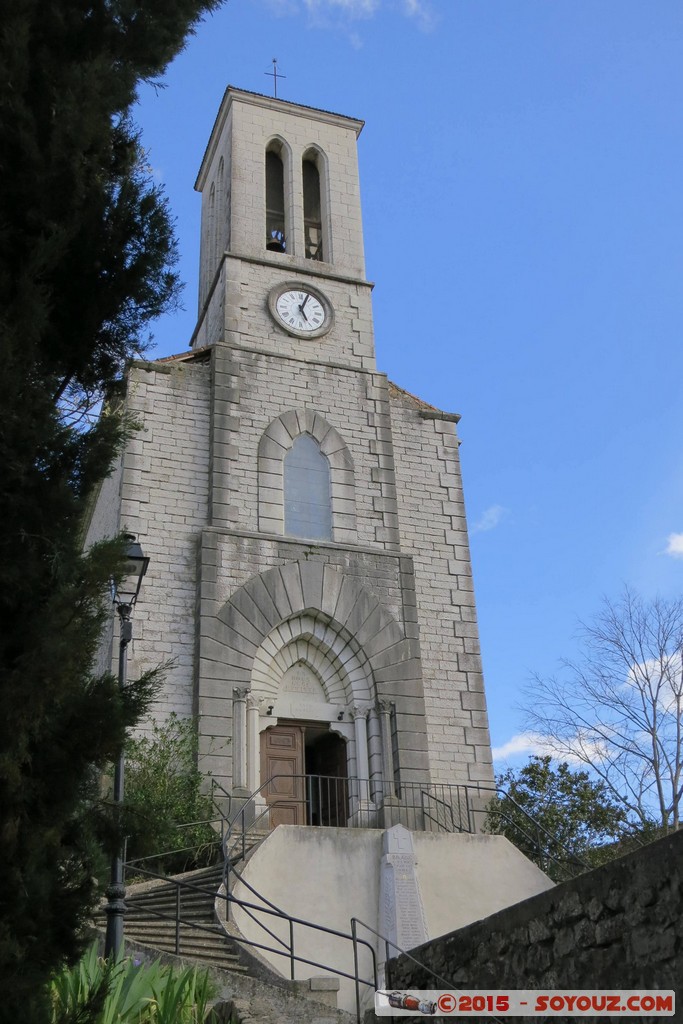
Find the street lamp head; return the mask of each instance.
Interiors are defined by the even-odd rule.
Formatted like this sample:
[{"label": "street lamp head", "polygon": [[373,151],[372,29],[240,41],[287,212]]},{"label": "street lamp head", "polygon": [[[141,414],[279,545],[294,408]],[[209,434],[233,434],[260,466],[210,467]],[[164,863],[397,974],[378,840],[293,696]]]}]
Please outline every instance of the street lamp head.
[{"label": "street lamp head", "polygon": [[125,561],[122,574],[119,582],[113,585],[113,602],[119,606],[124,605],[133,606],[137,599],[143,578],[147,570],[150,561],[149,557],[145,556],[139,543],[134,534],[123,534],[124,538],[127,542],[125,552]]}]

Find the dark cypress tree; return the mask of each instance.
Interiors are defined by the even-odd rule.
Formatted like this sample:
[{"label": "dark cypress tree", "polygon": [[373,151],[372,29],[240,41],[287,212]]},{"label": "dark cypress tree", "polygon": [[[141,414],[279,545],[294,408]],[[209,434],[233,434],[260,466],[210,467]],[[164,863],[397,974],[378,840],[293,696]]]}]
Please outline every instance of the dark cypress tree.
[{"label": "dark cypress tree", "polygon": [[[2,347],[0,378],[0,906],[0,982],[3,1020],[46,1020],[45,982],[52,968],[79,952],[82,928],[96,895],[93,881],[97,814],[87,795],[95,773],[111,759],[153,692],[153,679],[141,680],[122,699],[112,676],[94,678],[92,665],[105,619],[108,580],[120,561],[120,545],[111,542],[81,555],[81,530],[87,498],[109,469],[128,428],[114,409],[126,362],[146,349],[150,321],[176,301],[175,248],[171,219],[163,196],[150,179],[130,111],[139,83],[159,77],[203,14],[218,6],[220,0],[12,0],[3,4],[0,44],[0,332]],[[110,412],[95,423],[87,413],[105,396]]]}]

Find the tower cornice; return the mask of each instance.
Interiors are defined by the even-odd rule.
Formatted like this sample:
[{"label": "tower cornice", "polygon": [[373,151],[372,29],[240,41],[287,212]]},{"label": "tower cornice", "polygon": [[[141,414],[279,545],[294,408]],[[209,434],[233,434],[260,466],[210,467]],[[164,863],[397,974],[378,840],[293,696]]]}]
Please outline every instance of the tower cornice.
[{"label": "tower cornice", "polygon": [[201,191],[224,125],[234,102],[249,104],[270,110],[283,111],[333,125],[346,126],[355,132],[357,138],[360,134],[365,124],[363,120],[321,109],[237,88],[229,85],[225,91],[202,160],[194,187],[196,191]]}]

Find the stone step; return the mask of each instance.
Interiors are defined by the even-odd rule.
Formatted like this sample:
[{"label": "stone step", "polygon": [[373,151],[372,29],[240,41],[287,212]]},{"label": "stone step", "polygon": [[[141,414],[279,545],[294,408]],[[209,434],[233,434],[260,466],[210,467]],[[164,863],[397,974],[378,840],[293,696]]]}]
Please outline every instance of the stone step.
[{"label": "stone step", "polygon": [[[235,961],[239,960],[239,955],[232,944],[224,943],[220,937],[210,938],[203,938],[193,934],[189,935],[187,931],[181,931],[179,938],[179,945],[184,954],[189,950]],[[148,945],[167,948],[173,951],[175,947],[175,929],[164,932],[149,930],[140,931],[133,929],[126,930],[127,938]]]},{"label": "stone step", "polygon": [[[156,884],[140,883],[126,887],[129,894],[138,898],[162,895],[175,895],[177,886],[164,881],[160,881]],[[211,876],[207,876],[200,879],[188,879],[187,885],[181,887],[186,893],[196,893],[200,895],[210,891],[215,891],[221,883],[223,878],[223,870]]]},{"label": "stone step", "polygon": [[[126,931],[130,932],[152,934],[175,934],[176,926],[175,920],[158,918],[153,919],[147,918],[143,919],[127,918],[125,923]],[[190,924],[185,924],[181,922],[179,931],[181,935],[191,935],[201,938],[205,937],[209,939],[213,937],[223,942],[227,940],[224,932],[217,924],[197,922],[198,927],[194,927]]]},{"label": "stone step", "polygon": [[[176,920],[176,904],[141,905],[127,899],[126,904],[127,919],[134,920]],[[179,919],[195,922],[202,922],[213,923],[215,919],[213,900],[203,905],[187,906],[181,903]],[[106,910],[101,906],[94,917],[98,921],[106,920]]]},{"label": "stone step", "polygon": [[[197,929],[181,924],[178,936],[180,955],[186,957],[212,963],[221,967],[247,974],[248,968],[239,962],[239,956],[234,945],[217,925],[211,930]],[[176,953],[176,932],[175,921],[157,922],[151,920],[137,921],[127,920],[125,927],[126,938],[152,949],[172,953]]]},{"label": "stone step", "polygon": [[318,1003],[311,1003],[304,995],[284,997],[264,987],[257,995],[230,998],[224,1004],[234,1016],[229,1018],[239,1020],[240,1024],[355,1024],[356,1018],[354,1014]]},{"label": "stone step", "polygon": [[[177,898],[175,893],[169,896],[160,895],[138,896],[127,896],[126,901],[127,905],[143,908],[170,907],[175,907],[177,903]],[[216,890],[201,894],[181,890],[179,900],[181,908],[193,909],[199,907],[212,907],[216,896]]]},{"label": "stone step", "polygon": [[[230,857],[231,861],[241,857],[242,853],[242,838],[240,833],[226,840],[225,848],[226,852]],[[259,830],[257,831],[248,833],[245,839],[244,848],[245,855],[270,834],[270,830]]]},{"label": "stone step", "polygon": [[[179,955],[185,959],[195,961],[199,963],[218,967],[223,970],[243,975],[248,975],[248,967],[240,963],[237,955],[224,953],[219,949],[213,950],[194,946],[185,942],[180,944]],[[153,942],[130,935],[130,939],[139,945],[156,952],[175,954],[175,942],[161,939]]]},{"label": "stone step", "polygon": [[[155,882],[142,882],[129,887],[126,897],[127,912],[124,925],[126,937],[156,951],[175,953],[176,943],[176,915],[178,891],[180,895],[180,924],[178,932],[180,955],[245,975],[249,969],[240,963],[238,950],[215,921],[214,906],[216,893],[223,879],[223,864],[178,876],[180,888],[175,884],[161,879]],[[98,911],[97,920],[102,923],[107,918],[103,905]],[[186,889],[182,883],[193,887]]]},{"label": "stone step", "polygon": [[[127,905],[127,919],[133,921],[171,921],[175,923],[176,916],[174,907],[156,909],[153,911],[148,908],[142,909],[133,905]],[[193,923],[212,925],[216,919],[211,908],[191,911],[181,907],[180,921],[188,921]]]}]

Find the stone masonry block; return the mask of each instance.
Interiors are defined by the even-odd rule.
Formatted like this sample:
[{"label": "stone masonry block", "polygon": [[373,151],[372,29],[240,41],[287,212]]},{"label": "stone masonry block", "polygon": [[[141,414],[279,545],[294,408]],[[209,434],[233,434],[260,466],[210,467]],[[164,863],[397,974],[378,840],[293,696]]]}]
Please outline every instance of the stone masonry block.
[{"label": "stone masonry block", "polygon": [[296,410],[289,410],[289,411],[282,413],[279,420],[285,430],[289,433],[290,439],[289,443],[285,446],[291,446],[291,439],[295,438],[300,432],[299,422]]},{"label": "stone masonry block", "polygon": [[269,632],[273,624],[273,606],[269,598],[266,609],[260,606],[259,599],[263,593],[260,589],[253,593],[254,588],[245,586],[236,591],[230,598],[230,604],[251,624],[258,635],[263,636]]},{"label": "stone masonry block", "polygon": [[384,625],[382,629],[375,633],[364,645],[365,652],[372,659],[375,654],[392,647],[403,639],[403,634],[397,622],[391,620]]},{"label": "stone masonry block", "polygon": [[279,570],[287,593],[287,598],[291,607],[293,612],[303,610],[305,606],[304,601],[299,562],[290,562],[281,566]]},{"label": "stone masonry block", "polygon": [[262,579],[272,603],[276,611],[279,620],[287,618],[292,612],[292,608],[288,596],[286,587],[280,571],[275,570],[265,573]]},{"label": "stone masonry block", "polygon": [[460,694],[461,703],[463,710],[469,710],[486,711],[486,700],[483,692],[471,692],[467,691]]},{"label": "stone masonry block", "polygon": [[[355,593],[352,601],[350,613],[344,624],[353,635],[357,635],[366,622],[371,616],[375,616],[373,622],[379,621],[377,616],[379,601],[376,595],[364,589],[359,592],[355,587]],[[345,596],[345,591],[343,587],[340,596],[340,602]]]},{"label": "stone masonry block", "polygon": [[344,576],[337,570],[329,565],[325,565],[323,569],[322,602],[321,609],[331,616],[335,615]]},{"label": "stone masonry block", "polygon": [[300,570],[304,602],[305,608],[319,609],[322,603],[323,581],[323,563],[318,561],[309,561],[300,564]]},{"label": "stone masonry block", "polygon": [[269,435],[263,437],[259,446],[259,456],[268,460],[272,460],[279,466],[281,466],[283,457],[288,447],[289,446],[279,442],[281,441]]}]

